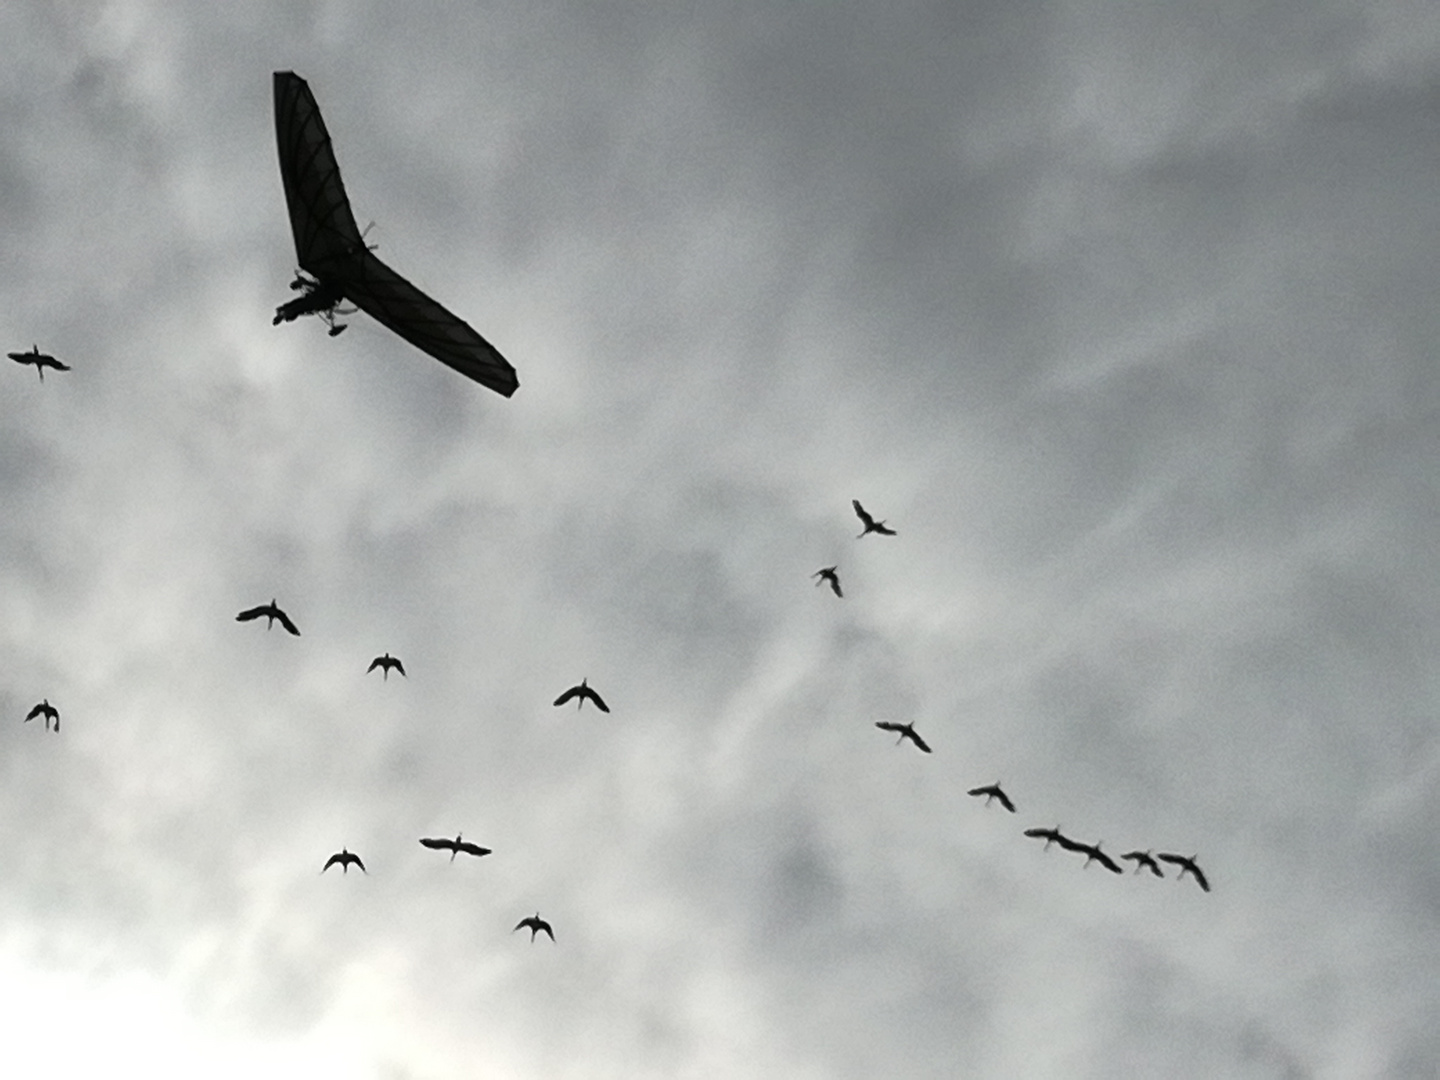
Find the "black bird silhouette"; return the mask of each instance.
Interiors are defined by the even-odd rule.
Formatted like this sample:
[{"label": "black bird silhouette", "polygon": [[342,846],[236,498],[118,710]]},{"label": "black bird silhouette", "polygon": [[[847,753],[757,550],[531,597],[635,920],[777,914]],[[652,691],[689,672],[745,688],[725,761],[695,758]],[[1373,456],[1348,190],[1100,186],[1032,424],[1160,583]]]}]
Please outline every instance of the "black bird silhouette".
[{"label": "black bird silhouette", "polygon": [[521,920],[512,930],[512,934],[522,928],[527,928],[531,931],[533,944],[538,932],[544,931],[554,943],[555,939],[551,925],[546,921],[540,918],[537,910],[535,915]]},{"label": "black bird silhouette", "polygon": [[1177,865],[1180,869],[1177,878],[1182,878],[1186,873],[1190,873],[1203,891],[1210,892],[1210,886],[1205,876],[1196,863],[1194,855],[1187,857],[1175,854],[1165,853],[1159,853],[1156,857],[1161,860]]},{"label": "black bird silhouette", "polygon": [[1014,804],[1001,788],[999,782],[991,785],[969,789],[968,794],[972,796],[986,796],[986,806],[990,805],[991,800],[998,798],[1004,808],[1012,813],[1016,812]]},{"label": "black bird silhouette", "polygon": [[42,382],[44,369],[48,367],[60,371],[69,371],[70,367],[48,354],[41,353],[36,345],[32,345],[32,350],[28,352],[11,352],[7,355],[16,362],[35,366]]},{"label": "black bird silhouette", "polygon": [[1135,872],[1138,873],[1142,868],[1148,868],[1153,875],[1159,877],[1165,877],[1155,859],[1151,855],[1150,851],[1140,851],[1136,850],[1122,854],[1120,859],[1131,860],[1135,862]]},{"label": "black bird silhouette", "polygon": [[817,587],[824,583],[828,583],[837,597],[844,597],[837,575],[838,566],[830,566],[819,570],[811,576],[820,579],[815,582]]},{"label": "black bird silhouette", "polygon": [[928,754],[932,752],[930,748],[920,736],[915,732],[913,723],[907,724],[885,721],[878,721],[875,726],[883,730],[898,733],[897,745],[906,738],[910,739],[918,749]]},{"label": "black bird silhouette", "polygon": [[577,710],[582,707],[586,698],[590,699],[602,712],[609,713],[610,709],[596,691],[588,687],[586,679],[582,678],[582,683],[567,690],[555,700],[553,704],[558,707],[575,698],[579,699]]},{"label": "black bird silhouette", "polygon": [[60,731],[60,717],[58,711],[48,703],[48,697],[32,708],[25,718],[25,722],[29,722],[38,716],[44,717],[46,730],[50,730],[50,724],[53,719],[55,732]]},{"label": "black bird silhouette", "polygon": [[1033,828],[1024,830],[1024,836],[1038,838],[1044,838],[1046,842],[1043,850],[1047,850],[1051,843],[1059,842],[1063,847],[1071,842],[1059,832],[1061,827],[1058,823],[1053,829],[1043,828]]},{"label": "black bird silhouette", "polygon": [[1086,868],[1091,861],[1098,861],[1107,869],[1117,874],[1123,874],[1123,870],[1117,863],[1101,850],[1102,840],[1093,845],[1077,844],[1072,850],[1084,852],[1087,856],[1085,864]]},{"label": "black bird silhouette", "polygon": [[342,872],[348,874],[348,866],[352,864],[357,865],[362,872],[367,872],[363,863],[359,857],[342,847],[342,852],[332,855],[326,862],[321,872],[322,874],[333,865],[338,864],[342,866]]},{"label": "black bird silhouette", "polygon": [[294,623],[283,610],[278,607],[273,597],[271,602],[267,605],[261,605],[241,612],[236,616],[236,621],[249,621],[262,617],[267,617],[267,630],[273,628],[274,620],[279,620],[284,629],[293,635],[300,636],[300,632]]},{"label": "black bird silhouette", "polygon": [[864,527],[862,533],[858,535],[857,539],[869,533],[874,532],[882,535],[893,536],[897,535],[895,531],[886,526],[883,520],[877,522],[863,507],[858,500],[852,499],[852,504],[856,514],[860,519]]},{"label": "black bird silhouette", "polygon": [[451,851],[451,863],[457,854],[462,852],[478,857],[490,854],[493,850],[468,842],[463,842],[462,835],[457,833],[456,839],[452,840],[441,838],[422,838],[418,841],[424,846],[431,849]]},{"label": "black bird silhouette", "polygon": [[391,657],[388,652],[382,656],[374,658],[367,669],[367,674],[378,668],[382,668],[382,678],[387,682],[390,669],[396,669],[402,677],[406,675],[403,665],[399,659]]}]

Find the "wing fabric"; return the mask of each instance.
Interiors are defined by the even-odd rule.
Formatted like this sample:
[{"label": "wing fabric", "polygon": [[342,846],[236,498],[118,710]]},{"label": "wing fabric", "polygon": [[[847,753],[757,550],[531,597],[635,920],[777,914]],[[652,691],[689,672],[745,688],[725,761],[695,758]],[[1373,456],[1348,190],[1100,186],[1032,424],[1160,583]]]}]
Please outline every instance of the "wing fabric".
[{"label": "wing fabric", "polygon": [[403,278],[362,245],[360,258],[347,265],[342,275],[332,277],[348,300],[404,339],[463,375],[507,397],[511,396],[519,386],[515,370],[493,346],[469,325]]},{"label": "wing fabric", "polygon": [[356,253],[366,249],[348,201],[328,133],[314,97],[305,80],[291,72],[275,72],[274,94],[280,167],[300,267],[321,280],[343,275],[344,269],[355,261]]},{"label": "wing fabric", "polygon": [[472,327],[396,273],[366,248],[344,189],[331,141],[314,97],[305,80],[292,72],[275,72],[274,85],[277,136],[282,177],[300,267],[325,284],[340,291],[344,297],[402,338],[469,378],[509,398],[519,386],[514,367]]}]

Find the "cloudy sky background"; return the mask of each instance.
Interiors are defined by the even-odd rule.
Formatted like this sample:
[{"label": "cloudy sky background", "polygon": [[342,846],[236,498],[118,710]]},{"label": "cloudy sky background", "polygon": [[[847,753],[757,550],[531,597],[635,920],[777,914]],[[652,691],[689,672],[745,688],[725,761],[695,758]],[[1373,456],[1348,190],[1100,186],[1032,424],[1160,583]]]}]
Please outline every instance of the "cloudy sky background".
[{"label": "cloudy sky background", "polygon": [[[5,4],[0,167],[0,329],[6,350],[38,344],[74,366],[45,380],[10,364],[0,396],[0,999],[9,1059],[57,1077],[143,1060],[150,1075],[428,1077],[1428,1077],[1440,1055],[1440,803],[1436,311],[1440,226],[1440,8],[1413,0],[1312,3],[887,3],[716,4],[684,17],[659,4]],[[307,77],[323,111],[358,219],[387,262],[480,329],[519,369],[511,401],[471,384],[360,315],[333,341],[316,320],[271,327],[295,263],[275,156],[271,71]],[[1198,854],[1215,887],[1112,875],[1020,835],[1058,822],[1081,840]],[[453,865],[415,840],[460,831],[496,853]],[[302,627],[298,640],[233,616],[274,596]],[[612,715],[550,707],[582,675],[606,695]],[[936,751],[928,758],[874,730],[876,719],[914,721]],[[854,497],[900,531],[857,543]],[[964,793],[999,778],[1020,806],[1013,817]],[[316,872],[344,844],[367,860],[369,876]],[[63,712],[60,736],[20,719],[44,696]],[[509,929],[537,909],[556,926],[556,945]],[[385,650],[405,660],[408,680],[363,673]],[[808,576],[834,562],[847,592],[838,601]]]}]

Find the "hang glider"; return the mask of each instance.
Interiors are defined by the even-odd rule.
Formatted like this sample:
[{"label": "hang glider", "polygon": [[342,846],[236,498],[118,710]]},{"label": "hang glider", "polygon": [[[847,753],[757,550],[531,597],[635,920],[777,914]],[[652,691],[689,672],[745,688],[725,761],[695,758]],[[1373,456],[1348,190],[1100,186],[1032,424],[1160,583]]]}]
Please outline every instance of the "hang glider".
[{"label": "hang glider", "polygon": [[367,248],[346,196],[330,138],[313,95],[305,80],[289,71],[274,73],[274,95],[280,167],[301,273],[291,286],[302,294],[276,309],[275,324],[309,314],[321,315],[334,337],[346,327],[335,320],[341,301],[351,303],[412,344],[476,382],[508,397],[519,387],[514,367],[472,327],[401,277]]}]

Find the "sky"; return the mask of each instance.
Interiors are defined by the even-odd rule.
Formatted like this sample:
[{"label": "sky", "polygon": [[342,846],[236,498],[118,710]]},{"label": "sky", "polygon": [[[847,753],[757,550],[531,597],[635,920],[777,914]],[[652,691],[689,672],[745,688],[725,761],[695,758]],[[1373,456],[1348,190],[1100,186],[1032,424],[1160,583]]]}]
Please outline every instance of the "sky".
[{"label": "sky", "polygon": [[[0,369],[0,1003],[7,1057],[29,1077],[92,1075],[127,1060],[150,1076],[432,1078],[1426,1077],[1440,1063],[1440,570],[1435,286],[1440,250],[1440,8],[1419,0],[718,3],[692,9],[633,3],[34,3],[1,7],[0,335],[8,352],[40,345],[72,370]],[[296,264],[276,158],[271,75],[280,69],[306,77],[324,114],[358,222],[385,261],[485,334],[518,369],[513,399],[474,385],[360,314],[333,340],[316,319],[271,326]],[[1083,842],[1196,855],[1213,886],[1109,872],[1022,835],[1057,822]],[[274,597],[302,629],[299,638],[233,616]],[[494,854],[451,862],[416,840],[462,833]],[[613,711],[550,704],[585,677]],[[899,533],[859,539],[854,498]],[[43,697],[61,710],[59,735],[22,718]],[[914,722],[931,756],[873,727]],[[554,925],[555,943],[510,928],[536,911]],[[965,794],[999,779],[1017,814]],[[402,658],[408,678],[365,673],[382,651]],[[344,846],[370,873],[319,871]],[[843,599],[810,577],[835,564]]]}]

